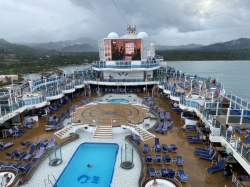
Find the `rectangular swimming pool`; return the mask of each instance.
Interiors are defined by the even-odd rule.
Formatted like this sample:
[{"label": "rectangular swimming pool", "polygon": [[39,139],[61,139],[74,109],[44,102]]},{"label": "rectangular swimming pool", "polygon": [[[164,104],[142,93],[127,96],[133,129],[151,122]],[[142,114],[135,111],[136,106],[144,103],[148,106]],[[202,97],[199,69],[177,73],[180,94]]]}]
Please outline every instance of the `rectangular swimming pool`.
[{"label": "rectangular swimming pool", "polygon": [[[66,167],[65,168],[62,173],[59,177],[54,186],[55,187],[70,187],[68,186],[77,187],[110,187],[112,180],[116,159],[119,148],[118,144],[112,143],[84,143],[79,146]],[[90,163],[91,167],[86,166]]]}]

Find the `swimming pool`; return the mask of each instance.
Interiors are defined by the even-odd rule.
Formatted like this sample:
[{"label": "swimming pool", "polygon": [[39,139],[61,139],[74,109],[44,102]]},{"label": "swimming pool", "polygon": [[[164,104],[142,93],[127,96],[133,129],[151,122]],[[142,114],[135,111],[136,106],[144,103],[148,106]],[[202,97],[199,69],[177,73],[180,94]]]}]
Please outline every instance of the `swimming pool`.
[{"label": "swimming pool", "polygon": [[[54,187],[70,187],[68,186],[77,187],[109,187],[112,181],[113,174],[114,170],[114,166],[116,161],[116,157],[118,152],[119,147],[118,144],[112,143],[84,143],[79,146],[66,167],[56,182]],[[90,163],[91,167],[86,166]]]},{"label": "swimming pool", "polygon": [[125,99],[112,99],[108,101],[111,103],[129,103],[129,100]]}]

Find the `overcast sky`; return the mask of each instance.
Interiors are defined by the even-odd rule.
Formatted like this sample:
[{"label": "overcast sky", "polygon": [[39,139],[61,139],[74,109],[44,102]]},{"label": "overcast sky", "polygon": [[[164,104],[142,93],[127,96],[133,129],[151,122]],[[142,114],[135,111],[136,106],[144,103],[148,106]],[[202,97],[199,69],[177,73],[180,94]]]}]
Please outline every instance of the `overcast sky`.
[{"label": "overcast sky", "polygon": [[[137,27],[137,32],[143,31],[148,33],[150,42],[155,44],[170,45],[176,45],[189,44],[193,43],[207,45],[212,43],[228,41],[242,37],[250,38],[250,0],[113,0],[84,0],[0,0],[0,38],[3,38],[10,42],[28,42],[33,43],[76,39],[82,37],[87,37],[95,40],[104,38],[111,32],[115,32],[120,36],[125,35],[127,24],[135,24]],[[115,2],[125,19],[121,16],[114,3]]]}]

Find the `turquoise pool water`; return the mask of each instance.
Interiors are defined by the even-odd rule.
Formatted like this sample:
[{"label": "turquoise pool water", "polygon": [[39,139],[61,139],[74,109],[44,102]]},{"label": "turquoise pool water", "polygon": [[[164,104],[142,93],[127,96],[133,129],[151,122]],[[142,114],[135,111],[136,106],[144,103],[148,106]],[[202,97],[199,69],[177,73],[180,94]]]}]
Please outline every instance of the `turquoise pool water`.
[{"label": "turquoise pool water", "polygon": [[[54,186],[55,187],[96,187],[110,187],[112,180],[117,153],[119,148],[118,144],[112,143],[84,143],[79,146],[66,167],[58,179]],[[92,167],[87,167],[88,164],[91,164]]]},{"label": "turquoise pool water", "polygon": [[129,103],[129,100],[125,99],[112,99],[108,101],[111,103]]}]

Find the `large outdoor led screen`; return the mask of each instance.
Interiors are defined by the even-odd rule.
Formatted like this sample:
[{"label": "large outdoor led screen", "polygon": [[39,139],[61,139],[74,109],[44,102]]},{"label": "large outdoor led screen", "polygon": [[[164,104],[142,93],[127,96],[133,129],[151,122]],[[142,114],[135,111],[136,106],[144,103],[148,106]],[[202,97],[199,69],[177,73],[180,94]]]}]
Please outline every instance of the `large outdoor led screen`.
[{"label": "large outdoor led screen", "polygon": [[104,42],[104,51],[105,59],[106,61],[115,60],[141,60],[141,39],[105,39]]}]

